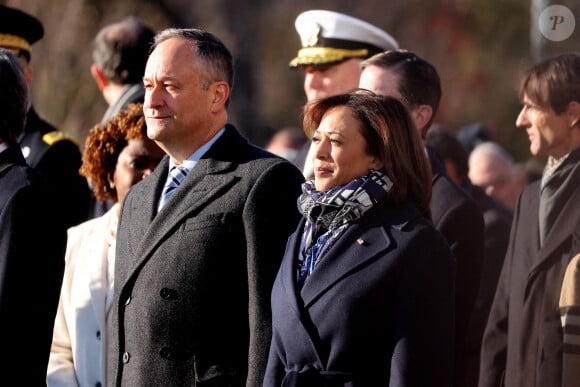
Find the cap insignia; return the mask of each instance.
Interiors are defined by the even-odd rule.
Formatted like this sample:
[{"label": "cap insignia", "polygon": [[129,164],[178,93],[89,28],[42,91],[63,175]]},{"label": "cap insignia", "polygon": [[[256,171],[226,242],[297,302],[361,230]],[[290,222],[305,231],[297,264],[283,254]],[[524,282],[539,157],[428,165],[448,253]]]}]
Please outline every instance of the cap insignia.
[{"label": "cap insignia", "polygon": [[321,26],[317,23],[313,22],[313,23],[306,27],[301,35],[301,41],[303,47],[311,47],[316,46],[320,37],[321,30]]}]

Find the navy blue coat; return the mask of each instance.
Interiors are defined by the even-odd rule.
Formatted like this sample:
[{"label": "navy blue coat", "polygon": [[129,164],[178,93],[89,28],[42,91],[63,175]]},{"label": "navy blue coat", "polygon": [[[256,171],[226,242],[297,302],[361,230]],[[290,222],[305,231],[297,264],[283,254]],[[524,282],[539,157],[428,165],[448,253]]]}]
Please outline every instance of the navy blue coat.
[{"label": "navy blue coat", "polygon": [[[52,338],[52,333],[58,302],[64,268],[64,257],[66,241],[66,229],[61,221],[62,215],[55,204],[54,196],[41,181],[39,177],[26,163],[18,147],[13,146],[0,153],[0,346],[3,350],[2,363],[2,377],[6,380],[18,380],[22,385],[38,386],[46,384],[46,372]],[[26,371],[21,372],[23,365]]]},{"label": "navy blue coat", "polygon": [[305,220],[301,221],[297,230],[289,239],[281,268],[278,273],[272,293],[273,335],[264,387],[283,386],[450,386],[452,378],[454,302],[454,261],[449,248],[441,234],[413,207],[395,208],[385,205],[372,208],[356,223],[351,225],[321,260],[300,291],[296,285],[298,251]]}]

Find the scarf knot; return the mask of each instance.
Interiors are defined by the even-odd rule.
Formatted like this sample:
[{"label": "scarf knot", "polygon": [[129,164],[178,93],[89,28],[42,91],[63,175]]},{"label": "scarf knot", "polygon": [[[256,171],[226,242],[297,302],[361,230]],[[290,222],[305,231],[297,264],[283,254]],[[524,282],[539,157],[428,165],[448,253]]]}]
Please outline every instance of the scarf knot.
[{"label": "scarf knot", "polygon": [[355,179],[344,185],[335,187],[325,191],[316,191],[314,181],[308,181],[302,184],[302,193],[299,199],[299,209],[305,218],[306,222],[301,242],[300,256],[298,262],[298,283],[301,288],[306,279],[312,272],[318,262],[349,225],[361,218],[363,214],[384,198],[393,187],[393,183],[386,174],[384,170],[371,170],[369,174]]}]

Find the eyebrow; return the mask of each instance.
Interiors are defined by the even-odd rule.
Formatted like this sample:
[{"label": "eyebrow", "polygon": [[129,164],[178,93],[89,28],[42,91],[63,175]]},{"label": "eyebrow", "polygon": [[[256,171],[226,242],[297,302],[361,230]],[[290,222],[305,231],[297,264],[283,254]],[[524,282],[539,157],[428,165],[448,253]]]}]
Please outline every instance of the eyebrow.
[{"label": "eyebrow", "polygon": [[316,129],[314,132],[314,134],[319,133],[323,133],[329,135],[336,135],[342,137],[346,137],[341,132],[333,130],[327,130],[329,131]]}]

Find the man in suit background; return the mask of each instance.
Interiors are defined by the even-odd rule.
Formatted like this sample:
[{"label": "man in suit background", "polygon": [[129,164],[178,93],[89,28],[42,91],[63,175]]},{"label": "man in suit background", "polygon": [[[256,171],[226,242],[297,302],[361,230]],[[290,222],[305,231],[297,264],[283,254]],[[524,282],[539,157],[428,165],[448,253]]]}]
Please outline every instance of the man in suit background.
[{"label": "man in suit background", "polygon": [[[76,141],[58,130],[39,116],[32,105],[29,92],[29,100],[27,104],[27,114],[25,128],[18,140],[27,163],[41,174],[58,193],[58,197],[63,205],[63,211],[62,215],[68,228],[87,219],[91,195],[86,179],[81,176],[78,171],[81,164],[81,153]],[[32,86],[33,75],[31,63],[31,45],[41,39],[45,33],[41,22],[34,17],[17,9],[0,6],[0,46],[10,50],[18,56],[29,88]]]},{"label": "man in suit background", "polygon": [[[2,357],[2,374],[5,380],[19,381],[23,384],[39,386],[46,384],[46,373],[53,327],[64,268],[64,259],[66,232],[55,196],[32,168],[26,164],[17,140],[23,130],[28,100],[28,88],[18,58],[8,50],[0,48],[0,129],[0,347],[7,351]],[[26,371],[22,373],[23,361]]]},{"label": "man in suit background", "polygon": [[[367,22],[349,15],[327,10],[309,10],[299,14],[295,21],[295,27],[300,37],[302,47],[298,52],[296,57],[288,64],[291,69],[302,70],[304,74],[304,91],[308,102],[322,98],[347,92],[358,87],[361,71],[360,64],[364,59],[382,51],[398,48],[398,43],[391,35],[379,28]],[[310,154],[312,148],[309,141],[301,150],[294,163],[302,169],[304,176],[308,179],[313,178],[313,173]]]},{"label": "man in suit background", "polygon": [[214,35],[197,29],[167,29],[156,36],[144,75],[145,96],[144,109],[149,136],[168,154],[149,178],[135,185],[125,198],[119,222],[116,256],[112,343],[108,372],[108,385],[168,385],[257,386],[262,384],[271,338],[271,288],[282,258],[287,239],[298,221],[297,199],[301,191],[302,173],[289,162],[250,144],[227,120],[227,108],[233,81],[233,59],[227,47]]},{"label": "man in suit background", "polygon": [[468,355],[465,361],[466,378],[464,386],[477,386],[481,344],[483,334],[495,292],[508,245],[512,218],[512,214],[501,203],[485,193],[483,189],[472,184],[468,176],[468,154],[459,140],[454,134],[440,127],[439,127],[428,130],[425,143],[435,151],[444,165],[448,176],[471,196],[478,205],[484,218],[484,258],[482,266],[479,291],[470,321],[466,339],[466,350]]},{"label": "man in suit background", "polygon": [[[154,35],[154,31],[138,18],[134,16],[130,16],[118,21],[104,26],[96,35],[93,42],[91,73],[108,106],[100,122],[105,122],[132,103],[143,102],[145,92],[142,80],[146,62]],[[90,213],[91,218],[100,216],[107,212],[114,204],[110,201],[100,201],[93,198]]]},{"label": "man in suit background", "polygon": [[[459,387],[465,385],[466,338],[468,334],[468,325],[476,302],[482,270],[484,245],[484,223],[482,214],[474,200],[448,177],[441,161],[430,148],[426,147],[433,175],[431,207],[433,224],[445,237],[456,259],[455,326],[455,363],[454,386]],[[361,87],[380,94],[400,98],[408,108],[421,137],[424,141],[439,106],[441,95],[441,85],[439,76],[434,66],[422,58],[406,50],[391,50],[374,56],[362,62]]]}]

